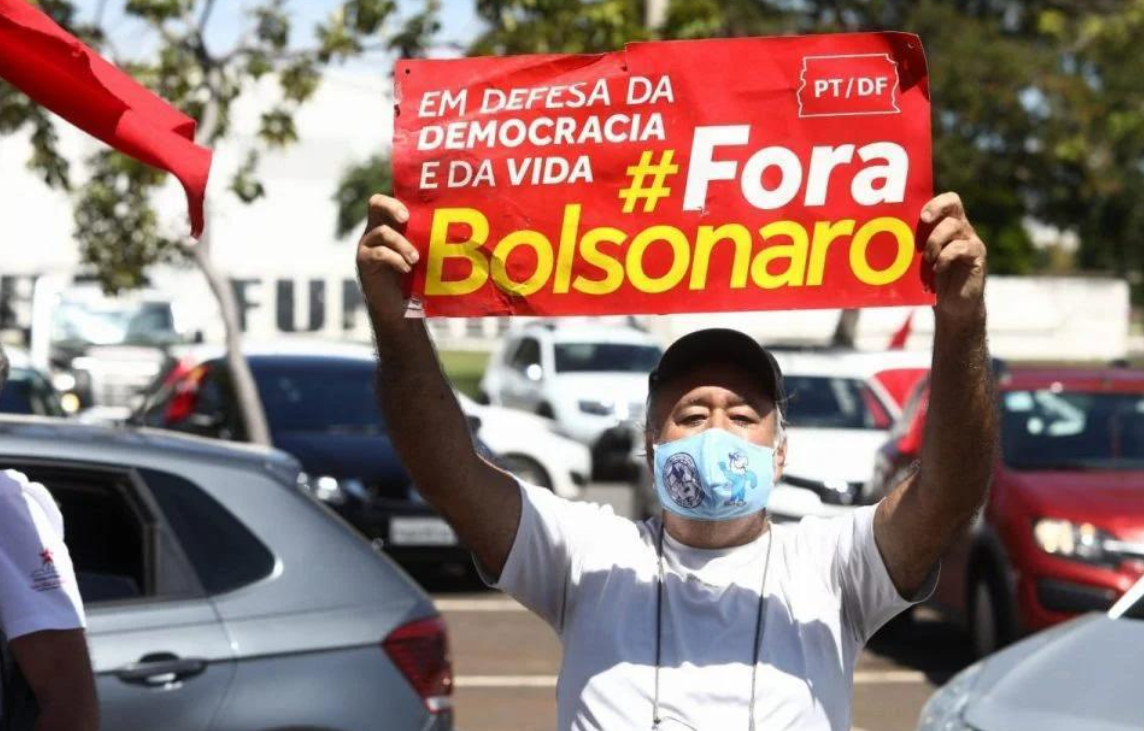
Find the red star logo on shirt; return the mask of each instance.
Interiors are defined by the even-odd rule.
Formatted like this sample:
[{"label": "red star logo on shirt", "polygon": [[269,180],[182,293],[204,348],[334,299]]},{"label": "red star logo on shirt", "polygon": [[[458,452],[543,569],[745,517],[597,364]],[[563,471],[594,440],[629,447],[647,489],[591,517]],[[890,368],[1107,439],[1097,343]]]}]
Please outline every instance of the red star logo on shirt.
[{"label": "red star logo on shirt", "polygon": [[49,548],[45,548],[40,552],[40,556],[44,565],[50,564],[54,564],[53,552]]}]

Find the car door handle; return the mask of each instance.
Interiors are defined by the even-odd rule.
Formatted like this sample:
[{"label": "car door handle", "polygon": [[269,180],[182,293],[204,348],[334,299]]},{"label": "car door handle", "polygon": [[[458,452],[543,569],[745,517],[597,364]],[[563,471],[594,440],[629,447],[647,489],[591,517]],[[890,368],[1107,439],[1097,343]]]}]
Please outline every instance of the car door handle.
[{"label": "car door handle", "polygon": [[137,662],[126,666],[115,672],[116,676],[125,683],[152,686],[165,686],[200,674],[205,671],[208,663],[204,658],[182,658],[169,653],[156,653],[144,656]]}]

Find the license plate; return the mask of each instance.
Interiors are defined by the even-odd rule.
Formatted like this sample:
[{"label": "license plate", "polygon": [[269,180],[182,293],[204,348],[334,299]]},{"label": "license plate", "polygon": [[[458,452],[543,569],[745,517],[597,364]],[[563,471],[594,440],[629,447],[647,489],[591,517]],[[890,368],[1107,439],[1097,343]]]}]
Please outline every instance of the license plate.
[{"label": "license plate", "polygon": [[389,542],[394,545],[399,546],[421,545],[426,546],[448,546],[457,544],[456,534],[443,519],[430,517],[395,517],[390,520]]}]

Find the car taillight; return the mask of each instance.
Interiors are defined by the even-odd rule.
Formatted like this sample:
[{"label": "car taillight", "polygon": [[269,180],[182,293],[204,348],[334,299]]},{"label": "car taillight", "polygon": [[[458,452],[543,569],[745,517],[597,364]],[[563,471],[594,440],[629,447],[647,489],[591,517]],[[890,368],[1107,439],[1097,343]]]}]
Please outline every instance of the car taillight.
[{"label": "car taillight", "polygon": [[445,622],[439,617],[414,621],[396,628],[380,643],[390,659],[412,685],[430,712],[435,714],[450,710],[452,706],[453,675]]},{"label": "car taillight", "polygon": [[[199,392],[199,385],[205,373],[205,368],[199,367],[183,373],[173,380],[169,375],[168,380],[173,382],[174,393],[167,407],[164,417],[165,424],[173,425],[187,418],[194,412]],[[182,368],[182,364],[176,367],[177,372]]]}]

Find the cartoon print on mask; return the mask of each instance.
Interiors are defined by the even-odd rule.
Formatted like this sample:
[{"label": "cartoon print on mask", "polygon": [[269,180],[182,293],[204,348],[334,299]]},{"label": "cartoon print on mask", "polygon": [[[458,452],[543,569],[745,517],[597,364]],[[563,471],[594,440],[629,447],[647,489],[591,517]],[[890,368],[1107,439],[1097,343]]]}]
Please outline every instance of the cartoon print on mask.
[{"label": "cartoon print on mask", "polygon": [[724,505],[733,506],[745,505],[747,488],[756,489],[758,481],[756,475],[748,470],[749,461],[746,455],[740,451],[734,451],[729,453],[727,462],[720,461],[718,464],[733,491],[731,496]]},{"label": "cartoon print on mask", "polygon": [[680,453],[674,455],[667,460],[664,471],[664,482],[671,499],[681,506],[687,508],[696,508],[703,502],[704,494],[697,464],[691,456],[685,453]]}]

